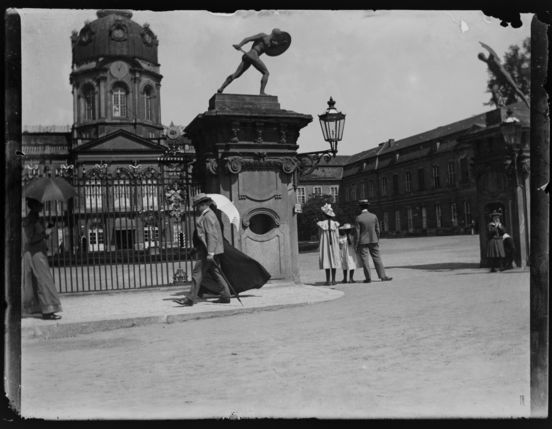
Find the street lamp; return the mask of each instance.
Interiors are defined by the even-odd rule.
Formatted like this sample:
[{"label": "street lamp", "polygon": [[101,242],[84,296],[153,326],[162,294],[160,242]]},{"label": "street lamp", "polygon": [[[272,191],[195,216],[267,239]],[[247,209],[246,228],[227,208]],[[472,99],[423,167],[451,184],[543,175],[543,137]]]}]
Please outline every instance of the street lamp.
[{"label": "street lamp", "polygon": [[516,117],[509,116],[501,125],[501,132],[506,144],[506,157],[504,160],[504,165],[506,172],[514,176],[517,187],[519,184],[519,175],[524,176],[528,173],[528,166],[527,162],[529,158],[524,152],[524,146],[522,142],[522,127],[520,122]]},{"label": "street lamp", "polygon": [[327,103],[328,107],[325,113],[318,115],[324,139],[330,144],[330,149],[323,151],[317,151],[297,154],[297,157],[300,162],[300,175],[308,175],[317,167],[323,158],[327,161],[336,156],[338,142],[342,140],[346,115],[338,111],[335,107],[335,102],[331,96]]}]

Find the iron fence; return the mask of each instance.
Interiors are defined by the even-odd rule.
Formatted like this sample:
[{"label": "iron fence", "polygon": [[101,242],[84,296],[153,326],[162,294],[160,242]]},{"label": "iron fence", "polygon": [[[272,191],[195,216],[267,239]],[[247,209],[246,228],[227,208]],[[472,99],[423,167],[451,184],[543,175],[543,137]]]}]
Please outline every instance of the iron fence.
[{"label": "iron fence", "polygon": [[[65,171],[61,175],[75,187],[77,195],[67,201],[46,202],[42,214],[46,223],[52,227],[49,243],[48,256],[58,290],[63,293],[103,291],[181,285],[191,279],[191,267],[194,257],[192,238],[194,217],[190,200],[199,190],[199,186],[191,182],[188,175],[177,174],[136,166],[108,171],[107,166],[97,166],[78,175]],[[24,186],[36,176],[23,175]],[[23,200],[23,217],[28,213]]]}]

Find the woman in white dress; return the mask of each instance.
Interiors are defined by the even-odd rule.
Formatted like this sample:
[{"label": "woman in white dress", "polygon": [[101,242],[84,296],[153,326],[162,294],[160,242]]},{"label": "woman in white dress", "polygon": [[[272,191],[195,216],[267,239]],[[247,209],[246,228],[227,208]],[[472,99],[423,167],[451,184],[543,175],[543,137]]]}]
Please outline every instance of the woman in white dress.
[{"label": "woman in white dress", "polygon": [[[324,269],[326,274],[326,285],[336,285],[335,278],[337,268],[341,268],[341,261],[339,245],[339,238],[338,233],[339,223],[332,219],[336,218],[330,203],[326,203],[321,209],[324,214],[325,219],[321,221],[317,222],[320,234],[319,259],[319,265],[320,269]],[[331,274],[331,283],[330,280],[330,272]]]},{"label": "woman in white dress", "polygon": [[355,283],[354,274],[355,269],[359,267],[356,250],[355,252],[356,245],[356,241],[354,233],[354,229],[352,225],[348,223],[346,223],[339,228],[340,237],[339,238],[339,242],[341,259],[341,263],[343,271],[343,279],[342,283],[348,283],[347,276],[349,272],[349,283]]}]

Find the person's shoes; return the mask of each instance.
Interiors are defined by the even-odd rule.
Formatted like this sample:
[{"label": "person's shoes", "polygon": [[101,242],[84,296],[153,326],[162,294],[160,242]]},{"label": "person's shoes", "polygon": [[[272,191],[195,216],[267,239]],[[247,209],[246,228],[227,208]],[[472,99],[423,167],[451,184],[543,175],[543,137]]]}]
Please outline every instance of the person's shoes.
[{"label": "person's shoes", "polygon": [[365,282],[363,283],[371,283],[371,279],[367,279],[363,281]]},{"label": "person's shoes", "polygon": [[341,283],[348,283],[348,282],[345,278],[344,281],[343,279]]},{"label": "person's shoes", "polygon": [[226,297],[221,297],[216,300],[212,302],[216,303],[227,304],[231,302],[230,298]]},{"label": "person's shoes", "polygon": [[332,285],[336,285],[337,283],[334,281],[331,282]]},{"label": "person's shoes", "polygon": [[496,268],[493,268],[489,271],[492,273],[497,272]]},{"label": "person's shoes", "polygon": [[192,306],[194,305],[194,301],[188,298],[184,298],[186,299],[176,299],[173,301],[180,305],[185,306]]},{"label": "person's shoes", "polygon": [[42,315],[42,319],[47,320],[57,320],[61,319],[61,316],[54,313],[48,313]]},{"label": "person's shoes", "polygon": [[352,279],[348,282],[351,283],[356,283],[356,281]]},{"label": "person's shoes", "polygon": [[331,282],[328,281],[323,284],[327,286],[331,285]]},{"label": "person's shoes", "polygon": [[380,280],[382,281],[391,281],[392,279],[392,277],[385,277]]}]

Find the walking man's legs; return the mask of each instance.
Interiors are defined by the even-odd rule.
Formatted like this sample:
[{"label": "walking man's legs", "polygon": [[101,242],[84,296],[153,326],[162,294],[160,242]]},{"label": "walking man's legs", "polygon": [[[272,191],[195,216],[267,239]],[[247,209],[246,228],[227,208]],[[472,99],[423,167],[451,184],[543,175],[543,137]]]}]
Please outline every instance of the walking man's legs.
[{"label": "walking man's legs", "polygon": [[217,283],[221,286],[221,290],[220,294],[221,298],[230,299],[231,295],[229,286],[224,276],[221,271],[219,258],[217,254],[215,257],[215,262],[211,262],[207,261],[208,268],[211,274]]},{"label": "walking man's legs", "polygon": [[384,279],[387,278],[384,266],[380,256],[379,249],[379,244],[377,243],[373,243],[368,245],[369,251],[373,260],[374,264],[377,274],[380,279]]},{"label": "walking man's legs", "polygon": [[365,281],[371,281],[370,268],[369,263],[370,251],[368,247],[368,245],[360,245],[359,248],[359,254],[363,268],[365,277]]},{"label": "walking man's legs", "polygon": [[205,260],[201,259],[197,261],[192,270],[192,277],[191,288],[187,298],[195,302],[199,299],[198,294],[204,274],[206,267]]}]

